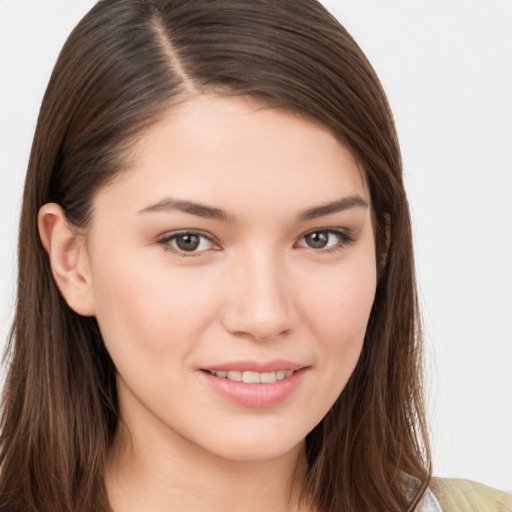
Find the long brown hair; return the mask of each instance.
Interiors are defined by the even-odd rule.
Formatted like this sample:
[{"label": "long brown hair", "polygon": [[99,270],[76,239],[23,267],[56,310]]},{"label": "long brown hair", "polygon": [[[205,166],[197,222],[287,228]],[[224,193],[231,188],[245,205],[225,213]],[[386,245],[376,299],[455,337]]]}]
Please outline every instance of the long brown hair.
[{"label": "long brown hair", "polygon": [[0,442],[0,506],[35,512],[95,512],[109,510],[103,480],[104,463],[119,422],[115,367],[106,351],[95,319],[79,316],[68,307],[55,285],[37,229],[37,212],[44,203],[57,202],[62,206],[71,225],[85,228],[89,221],[92,197],[121,171],[132,140],[173,105],[194,94],[242,95],[312,118],[329,128],[358,160],[370,189],[379,271],[379,281],[360,360],[348,384],[326,417],[306,438],[309,469],[303,495],[318,512],[414,510],[430,481],[430,465],[421,381],[421,345],[409,213],[402,179],[401,160],[392,114],[375,72],[349,33],[315,0],[101,0],[74,29],[59,56],[42,104],[27,172],[20,227],[17,307],[6,358],[10,366],[3,394]]}]

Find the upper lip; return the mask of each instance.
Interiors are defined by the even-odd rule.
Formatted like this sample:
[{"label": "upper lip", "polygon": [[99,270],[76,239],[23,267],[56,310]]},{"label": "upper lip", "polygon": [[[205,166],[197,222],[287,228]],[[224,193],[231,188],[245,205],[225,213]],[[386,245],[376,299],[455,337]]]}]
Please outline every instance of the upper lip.
[{"label": "upper lip", "polygon": [[261,373],[269,372],[273,372],[281,370],[288,371],[296,371],[309,366],[300,363],[284,360],[260,361],[247,361],[235,361],[223,363],[201,368],[203,370],[212,372],[213,371],[249,371]]}]

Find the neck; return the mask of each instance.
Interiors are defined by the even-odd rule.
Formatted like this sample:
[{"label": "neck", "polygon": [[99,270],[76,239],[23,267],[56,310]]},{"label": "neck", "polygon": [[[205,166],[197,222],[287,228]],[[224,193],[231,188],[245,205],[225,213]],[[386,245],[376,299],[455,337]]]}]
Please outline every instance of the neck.
[{"label": "neck", "polygon": [[155,512],[174,510],[192,512],[207,510],[211,512],[298,512],[300,498],[307,466],[303,444],[274,459],[253,461],[233,461],[208,453],[182,438],[172,440],[166,435],[164,440],[157,432],[138,432],[121,424],[110,457],[106,475],[107,492],[112,509],[116,512],[133,512],[143,510]]}]

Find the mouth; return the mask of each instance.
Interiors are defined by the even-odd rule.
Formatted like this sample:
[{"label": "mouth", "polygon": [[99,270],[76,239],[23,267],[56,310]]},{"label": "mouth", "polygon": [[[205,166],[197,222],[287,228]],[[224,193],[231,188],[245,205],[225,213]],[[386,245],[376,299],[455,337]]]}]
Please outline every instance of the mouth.
[{"label": "mouth", "polygon": [[285,401],[300,385],[306,373],[312,367],[285,361],[278,361],[263,363],[239,361],[201,369],[199,374],[203,376],[203,381],[212,389],[218,393],[224,398],[239,405],[250,408],[271,408]]},{"label": "mouth", "polygon": [[285,379],[290,377],[294,374],[294,370],[280,370],[267,372],[247,371],[233,370],[229,371],[223,370],[204,370],[216,377],[229,380],[235,382],[241,382],[249,384],[271,384]]}]

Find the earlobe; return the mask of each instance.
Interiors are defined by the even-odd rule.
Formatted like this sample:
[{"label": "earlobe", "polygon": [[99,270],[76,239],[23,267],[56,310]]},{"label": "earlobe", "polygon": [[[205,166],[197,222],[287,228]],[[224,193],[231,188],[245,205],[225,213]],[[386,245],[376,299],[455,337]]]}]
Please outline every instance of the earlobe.
[{"label": "earlobe", "polygon": [[95,316],[94,298],[92,289],[89,260],[84,238],[71,228],[61,207],[55,203],[47,203],[39,210],[38,221],[39,232],[42,243],[48,255],[53,277],[59,289],[69,306],[77,313],[84,316]]}]

